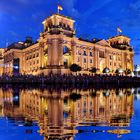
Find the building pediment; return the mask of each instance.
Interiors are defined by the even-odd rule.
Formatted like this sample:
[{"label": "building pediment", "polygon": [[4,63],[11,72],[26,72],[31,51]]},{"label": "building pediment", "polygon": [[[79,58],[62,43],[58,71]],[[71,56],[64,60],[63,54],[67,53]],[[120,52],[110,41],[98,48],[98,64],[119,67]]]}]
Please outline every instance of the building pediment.
[{"label": "building pediment", "polygon": [[106,47],[111,47],[108,41],[107,41],[103,39],[104,40],[101,40],[94,44]]}]

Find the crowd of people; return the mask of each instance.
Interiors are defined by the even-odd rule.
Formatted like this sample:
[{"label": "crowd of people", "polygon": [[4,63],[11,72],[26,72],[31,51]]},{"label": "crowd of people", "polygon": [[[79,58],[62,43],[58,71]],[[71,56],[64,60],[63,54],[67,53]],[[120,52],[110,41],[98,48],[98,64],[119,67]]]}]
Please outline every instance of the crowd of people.
[{"label": "crowd of people", "polygon": [[90,75],[82,74],[76,75],[68,74],[70,75],[63,74],[65,75],[55,74],[52,74],[48,75],[40,75],[36,76],[30,75],[14,75],[12,76],[4,75],[0,77],[0,83],[30,83],[47,84],[49,85],[54,84],[64,84],[69,85],[82,84],[87,85],[100,83],[98,84],[139,84],[140,82],[140,78],[136,77],[127,76],[111,75]]}]

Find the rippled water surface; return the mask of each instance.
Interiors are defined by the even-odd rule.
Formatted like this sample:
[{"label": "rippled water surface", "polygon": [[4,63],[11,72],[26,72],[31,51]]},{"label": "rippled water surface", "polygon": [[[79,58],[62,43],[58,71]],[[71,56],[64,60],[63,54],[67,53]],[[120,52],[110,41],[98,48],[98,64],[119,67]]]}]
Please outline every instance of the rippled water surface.
[{"label": "rippled water surface", "polygon": [[140,140],[140,88],[123,88],[117,89],[83,89],[64,89],[60,90],[52,88],[41,89],[33,88],[28,89],[16,87],[12,88],[6,87],[8,88],[0,88],[0,140],[65,140],[118,140],[116,139],[125,140]]}]

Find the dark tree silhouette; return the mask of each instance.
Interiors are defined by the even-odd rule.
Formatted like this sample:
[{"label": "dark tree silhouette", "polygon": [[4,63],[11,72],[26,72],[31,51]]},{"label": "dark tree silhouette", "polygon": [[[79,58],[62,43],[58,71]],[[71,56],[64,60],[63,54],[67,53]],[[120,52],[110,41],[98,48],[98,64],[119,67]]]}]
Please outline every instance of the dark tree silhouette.
[{"label": "dark tree silhouette", "polygon": [[97,69],[96,67],[92,67],[89,71],[92,73],[95,73],[96,75]]},{"label": "dark tree silhouette", "polygon": [[106,68],[103,69],[103,73],[109,73],[110,71],[110,69],[106,67]]},{"label": "dark tree silhouette", "polygon": [[80,66],[76,64],[72,64],[70,67],[70,69],[72,72],[76,72],[81,71],[81,67]]},{"label": "dark tree silhouette", "polygon": [[116,69],[115,73],[117,74],[121,73],[119,71],[119,69]]},{"label": "dark tree silhouette", "polygon": [[131,74],[131,70],[130,69],[126,69],[125,74],[127,75]]}]

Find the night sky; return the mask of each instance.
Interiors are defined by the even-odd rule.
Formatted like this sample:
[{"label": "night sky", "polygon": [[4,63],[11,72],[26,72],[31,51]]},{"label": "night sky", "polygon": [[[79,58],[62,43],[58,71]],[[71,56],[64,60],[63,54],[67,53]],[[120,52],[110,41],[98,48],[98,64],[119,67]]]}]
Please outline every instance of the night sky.
[{"label": "night sky", "polygon": [[131,44],[134,48],[135,54],[134,60],[135,64],[140,64],[140,0],[0,0],[0,47],[4,47],[9,44],[18,41],[24,41],[26,36],[32,36],[35,41],[39,37],[39,33],[43,30],[42,22],[43,20],[57,11],[57,6],[58,2],[63,8],[63,11],[61,11],[61,14],[72,17],[75,21],[76,19],[75,26],[76,32],[78,37],[82,37],[88,39],[95,38],[106,39],[117,34],[117,26],[123,30],[123,35],[129,36],[131,39]]}]

